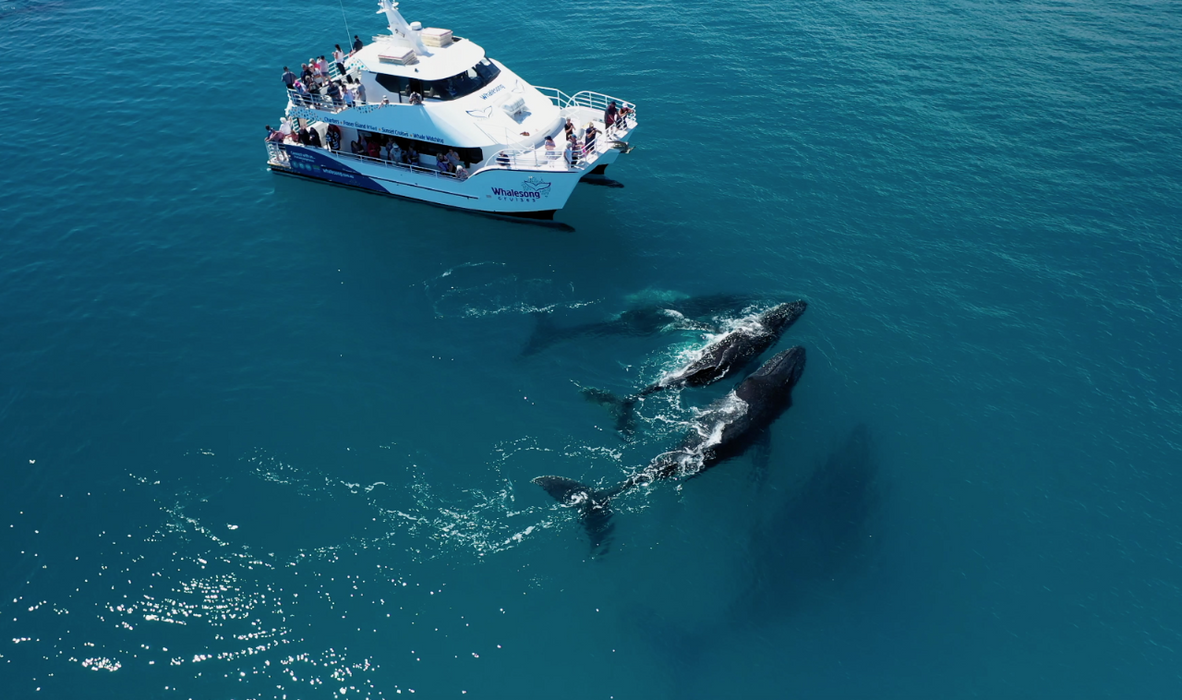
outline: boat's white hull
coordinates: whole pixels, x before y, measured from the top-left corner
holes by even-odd
[[[280,153],[273,153],[268,165],[275,170],[361,189],[457,208],[487,213],[535,218],[551,218],[556,210],[561,209],[586,171],[561,168],[531,170],[485,168],[464,180],[423,168],[412,168],[348,156],[320,148],[284,144]]]

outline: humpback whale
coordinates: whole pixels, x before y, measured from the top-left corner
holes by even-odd
[[[558,326],[549,321],[549,314],[537,314],[537,327],[523,350],[521,355],[532,355],[560,342],[586,337],[613,335],[644,336],[667,330],[682,329],[712,329],[711,325],[703,323],[698,319],[718,313],[733,311],[754,302],[753,298],[741,295],[725,295],[721,294],[681,299],[625,311],[612,320],[567,326]]]
[[[610,501],[615,497],[635,487],[649,484],[659,479],[691,478],[728,459],[743,453],[791,404],[791,391],[799,380],[805,366],[805,349],[797,346],[775,355],[728,394],[706,408],[678,447],[655,457],[647,466],[613,487],[601,490],[592,488],[574,480],[558,476],[539,476],[532,480],[562,504],[578,509],[581,520],[590,538],[593,552],[606,553],[612,529]]]
[[[737,371],[741,370],[755,358],[773,346],[781,336],[805,311],[807,304],[802,300],[778,305],[765,312],[738,320],[733,330],[715,338],[703,348],[696,358],[633,395],[620,398],[608,391],[592,388],[581,389],[587,399],[608,407],[616,418],[616,429],[627,436],[634,432],[634,411],[636,403],[641,398],[666,389],[682,387],[701,387],[710,385]]]

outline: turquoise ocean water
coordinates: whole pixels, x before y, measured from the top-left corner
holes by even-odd
[[[2,155],[0,190],[0,698],[469,698],[972,697],[1176,697],[1182,687],[1182,404],[1179,357],[1182,196],[1182,10],[1176,2],[988,2],[980,0],[756,3],[404,3],[407,19],[455,29],[536,84],[617,94],[641,105],[637,148],[609,171],[625,188],[580,187],[560,216],[575,232],[508,223],[276,176],[265,169],[262,135],[282,110],[281,68],[383,28],[368,1],[336,2],[0,0]],[[690,416],[731,384],[646,400],[640,439],[621,442],[605,412],[579,396],[581,385],[623,392],[653,380],[702,339],[694,333],[589,337],[522,357],[539,309],[561,324],[605,320],[630,307],[714,292],[752,294],[767,303],[805,297],[811,307],[779,345],[804,344],[810,359],[791,408],[773,428],[766,481],[747,455],[682,484],[665,484],[620,500],[611,554],[592,560],[581,528],[528,479],[549,472],[607,484],[673,444]]]

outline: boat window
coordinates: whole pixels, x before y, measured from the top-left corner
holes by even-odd
[[[469,95],[485,87],[499,76],[500,70],[494,63],[485,58],[473,67],[461,73],[442,80],[428,81],[384,74],[376,74],[375,78],[380,85],[391,92],[409,96],[412,90],[417,90],[424,98],[442,100],[452,100]]]
[[[408,97],[410,93],[409,84],[410,80],[405,77],[376,73],[375,78],[378,83],[392,94],[400,94]]]

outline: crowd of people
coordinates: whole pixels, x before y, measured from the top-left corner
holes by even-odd
[[[349,107],[367,102],[365,88],[363,84],[346,73],[344,61],[363,47],[363,43],[356,34],[350,51],[347,55],[338,43],[334,47],[332,65],[324,55],[309,58],[308,62],[302,64],[298,75],[285,65],[281,78],[287,89],[296,93],[297,100],[306,106],[318,105],[327,101],[337,108]],[[331,68],[334,64],[338,78],[333,79]]]

